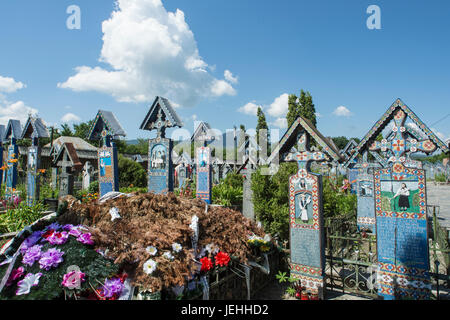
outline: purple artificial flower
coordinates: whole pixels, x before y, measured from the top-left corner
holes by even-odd
[[[73,230],[71,229],[75,227],[71,224],[67,224],[63,226],[62,225],[62,229],[66,231],[68,231]]]
[[[45,228],[46,232],[48,230],[55,230],[55,231],[61,228],[61,225],[56,222],[55,222],[51,224]]]
[[[105,284],[102,286],[101,291],[101,295],[106,298],[111,298],[115,295],[120,295],[124,287],[124,286],[120,279],[118,278],[113,278],[109,280],[105,278]]]
[[[64,255],[64,251],[63,253],[60,249],[51,248],[41,255],[41,257],[39,261],[40,267],[40,268],[45,270],[47,271],[51,269],[53,267],[57,267],[63,260],[62,256]]]
[[[22,263],[28,265],[28,266],[32,266],[34,263],[36,261],[40,259],[42,254],[41,250],[42,246],[40,245],[34,245],[26,250],[24,255],[23,256]]]
[[[55,232],[50,236],[47,239],[48,242],[53,245],[64,244],[67,240],[69,236],[70,235],[66,232],[64,231],[62,232]]]
[[[26,250],[34,245],[41,239],[42,233],[41,231],[35,231],[25,240],[23,242],[21,246],[20,251],[22,255],[26,252]]]
[[[81,235],[77,238],[77,241],[81,242],[81,243],[90,245],[94,244],[94,242],[91,238],[91,234],[90,233],[86,233]]]

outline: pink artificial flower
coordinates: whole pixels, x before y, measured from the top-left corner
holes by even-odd
[[[71,235],[78,238],[81,234],[82,236],[82,232],[78,229],[80,228],[74,227],[69,231],[69,235]]]
[[[24,275],[24,269],[23,267],[19,267],[11,272],[10,277],[9,276],[7,283],[6,281],[6,286],[8,286],[12,285],[14,281],[20,278]]]
[[[75,271],[75,270],[68,273],[63,276],[63,280],[61,284],[65,287],[69,288],[70,289],[79,289],[80,284],[85,281],[85,273],[78,271]]]
[[[48,237],[47,240],[49,243],[53,245],[58,244],[64,244],[67,240],[69,236],[70,235],[66,232],[65,231],[61,232],[55,232]]]
[[[77,242],[78,241],[84,244],[93,245],[94,243],[95,242],[91,239],[91,235],[90,233],[86,233],[81,235],[77,238]]]

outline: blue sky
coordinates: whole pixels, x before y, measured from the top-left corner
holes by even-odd
[[[389,0],[305,1],[297,0],[271,1],[165,0],[121,0],[116,4],[111,0],[60,0],[46,1],[17,0],[0,2],[0,38],[2,42],[0,53],[0,123],[5,123],[8,118],[25,118],[29,111],[36,112],[49,124],[59,125],[64,121],[87,121],[94,117],[99,108],[114,112],[128,134],[127,139],[154,137],[154,133],[140,131],[139,127],[155,95],[162,95],[174,102],[187,130],[192,132],[194,120],[203,120],[222,131],[243,124],[248,128],[256,127],[255,106],[261,105],[272,128],[283,127],[286,94],[299,93],[300,89],[310,91],[319,114],[318,127],[326,136],[362,137],[398,96],[442,138],[450,138],[449,118],[435,123],[450,113],[450,18],[450,2],[444,0],[420,1]],[[366,25],[368,5],[378,5],[381,10],[381,30],[369,30]],[[75,4],[81,9],[81,30],[68,30],[66,8]],[[280,128],[281,136],[286,128]]]

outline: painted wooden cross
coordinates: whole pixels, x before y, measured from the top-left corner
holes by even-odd
[[[163,116],[162,109],[159,109],[158,112],[157,116],[157,120],[153,123],[151,125],[151,129],[156,129],[157,131],[157,138],[165,138],[165,132],[166,128],[171,126],[170,120],[163,120]]]
[[[405,125],[405,123],[407,116],[403,110],[399,109],[394,115],[394,125],[392,129],[393,133],[393,138],[390,140],[384,139],[380,141],[374,141],[369,148],[370,151],[376,151],[380,150],[383,152],[390,151],[392,155],[387,162],[391,162],[399,168],[398,164],[404,165],[406,163],[407,159],[406,155],[418,152],[423,152],[430,153],[436,150],[437,146],[429,139],[420,140],[407,138],[406,133],[410,130]]]
[[[369,152],[365,151],[362,156],[362,160],[357,162],[354,166],[353,168],[359,169],[358,170],[359,175],[361,175],[365,176],[369,175],[369,169],[379,168],[381,164],[383,167],[387,166],[387,162],[378,154],[375,152],[371,152],[371,154],[375,157],[378,162],[378,163],[368,161],[368,153]]]
[[[318,162],[327,161],[328,159],[327,155],[319,151],[314,152],[310,151],[309,142],[309,138],[308,134],[304,131],[298,135],[297,151],[298,152],[290,153],[285,157],[285,161],[296,161],[298,165],[298,172],[300,177],[303,178],[307,176],[307,174],[310,170],[311,162],[315,161]]]
[[[373,175],[369,173],[369,169],[374,169],[387,166],[387,162],[373,150],[371,153],[378,161],[378,163],[370,162],[368,160],[368,152],[366,149],[362,154],[362,159],[353,167],[359,170],[356,179],[357,209],[357,225],[359,230],[366,230],[370,232],[374,232],[376,223],[374,204]]]

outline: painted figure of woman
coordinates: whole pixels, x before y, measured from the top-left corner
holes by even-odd
[[[410,207],[409,198],[410,192],[408,188],[405,183],[402,183],[401,187],[398,190],[394,197],[391,198],[391,200],[396,199],[394,198],[399,197],[399,206],[401,211],[407,211]]]

